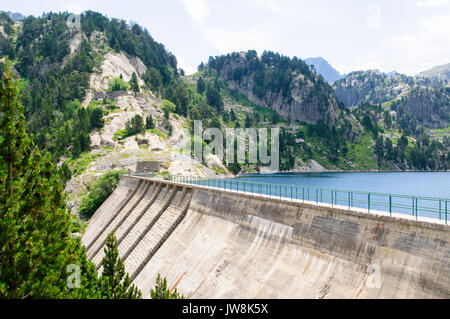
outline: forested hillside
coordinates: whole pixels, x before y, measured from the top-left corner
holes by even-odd
[[[81,17],[81,29],[70,29],[65,22],[69,13],[49,13],[37,18],[31,16],[16,22],[3,13],[0,20],[2,28],[0,45],[1,55],[8,58],[18,83],[26,119],[27,131],[34,136],[37,146],[52,153],[54,162],[59,162],[71,189],[78,176],[83,176],[89,166],[94,174],[104,173],[113,168],[131,168],[138,158],[161,158],[169,161],[164,174],[194,174],[200,164],[209,169],[208,174],[236,173],[255,170],[255,165],[230,165],[226,161],[194,162],[185,167],[186,161],[173,146],[179,137],[181,128],[192,129],[192,120],[203,120],[205,127],[281,127],[280,160],[282,170],[307,170],[314,166],[320,169],[448,169],[448,138],[443,134],[436,134],[428,127],[445,127],[448,122],[448,89],[434,81],[425,79],[418,80],[401,75],[389,76],[375,72],[356,72],[335,83],[334,89],[320,76],[311,71],[307,63],[296,57],[291,58],[272,52],[265,52],[259,57],[255,51],[236,53],[210,58],[208,62],[199,66],[199,73],[185,77],[183,70],[178,69],[175,56],[153,39],[149,32],[138,25],[106,17],[96,12],[84,12]],[[399,154],[395,159],[383,159],[392,147],[397,147],[402,135],[408,140],[408,145],[398,148]],[[365,104],[365,108],[349,109],[345,106]],[[419,155],[429,159],[417,161]]]
[[[39,18],[31,16],[22,20],[15,30],[17,34],[9,39],[9,43],[2,53],[8,57],[19,74],[21,93],[27,119],[27,130],[35,136],[36,143],[42,148],[46,148],[56,156],[67,153],[77,155],[90,149],[89,131],[100,126],[102,113],[94,108],[82,108],[79,102],[83,100],[90,85],[89,78],[94,71],[102,62],[105,51],[111,49],[117,52],[122,51],[140,58],[149,68],[145,78],[149,78],[148,83],[155,89],[171,92],[176,84],[178,76],[175,57],[165,50],[164,46],[154,41],[148,32],[136,25],[131,27],[124,21],[109,19],[97,13],[87,12],[82,15],[81,28],[85,35],[76,49],[72,44],[75,34],[80,31],[68,29],[66,22],[68,14],[51,13]],[[93,40],[96,33],[100,33],[105,36],[103,46],[96,46]],[[11,20],[4,25],[11,26]]]
[[[210,59],[207,65],[210,69],[217,71],[219,79],[225,82],[228,88],[237,91],[242,94],[253,103],[274,110],[284,117],[294,122],[305,122],[315,125],[319,120],[331,125],[336,121],[338,105],[338,101],[334,96],[332,89],[322,77],[312,73],[305,62],[295,57],[291,59],[277,53],[265,51],[259,58],[254,50],[243,53],[234,53]]]
[[[428,70],[422,72],[418,74],[419,77],[423,77],[428,78],[435,80],[441,81],[445,81],[449,82],[450,80],[450,63],[434,67]]]

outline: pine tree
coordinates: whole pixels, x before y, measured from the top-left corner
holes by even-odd
[[[246,117],[245,122],[245,126],[246,128],[250,128],[252,124],[249,114],[247,114]]]
[[[230,112],[230,117],[232,122],[236,121],[236,116],[234,111],[233,108]]]
[[[25,129],[25,121],[16,83],[13,80],[7,64],[0,88],[0,112],[1,116],[0,131],[0,297],[7,298],[64,298],[96,296],[97,292],[95,288],[96,278],[95,266],[87,260],[79,239],[72,239],[70,232],[71,215],[66,210],[65,196],[59,177],[48,153],[42,154],[27,135]],[[79,265],[81,269],[81,282],[87,285],[71,290],[67,284],[67,267],[71,264]]]
[[[149,129],[153,129],[155,127],[153,119],[151,115],[150,115],[146,117],[146,128]]]
[[[167,287],[167,281],[165,277],[163,278],[162,279],[159,273],[156,280],[156,285],[154,289],[151,289],[150,294],[152,299],[185,299],[183,295],[178,292],[176,288],[171,292]]]
[[[140,91],[139,85],[138,83],[137,76],[135,72],[133,72],[132,76],[130,82],[129,80],[130,87],[132,90],[132,91],[136,93]]]
[[[136,134],[143,133],[144,131],[144,122],[142,118],[139,114],[136,114],[132,119],[126,122],[126,128],[128,136],[134,135]]]
[[[98,128],[102,128],[104,125],[103,113],[102,109],[98,108],[94,108],[92,111],[90,118],[90,127],[91,129]]]
[[[197,91],[199,94],[203,94],[205,92],[206,86],[205,82],[202,77],[199,77],[197,84]]]
[[[61,178],[62,183],[64,184],[71,179],[72,175],[72,173],[66,162],[64,162],[59,169],[59,174]]]
[[[107,237],[105,246],[105,256],[102,261],[103,271],[100,278],[101,296],[102,298],[111,299],[141,299],[142,295],[139,289],[134,284],[132,286],[128,273],[125,273],[125,267],[123,262],[119,255],[116,238],[113,231]]]

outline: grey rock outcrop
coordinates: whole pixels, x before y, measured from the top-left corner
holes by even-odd
[[[450,122],[450,93],[448,89],[436,82],[422,78],[415,78],[400,74],[392,76],[388,76],[376,70],[352,72],[343,79],[335,82],[334,87],[337,97],[348,107],[358,106],[363,103],[380,104],[387,102],[394,102],[390,104],[399,115],[417,119],[418,123],[434,128],[438,128],[447,127]]]
[[[311,124],[315,124],[321,120],[329,125],[334,124],[337,118],[338,101],[332,93],[331,89],[324,81],[320,82],[316,75],[312,74],[313,81],[301,73],[293,74],[293,79],[290,84],[292,98],[288,99],[284,96],[282,91],[266,90],[262,97],[257,96],[254,92],[255,80],[255,74],[244,75],[239,82],[228,76],[233,73],[234,70],[247,67],[245,56],[240,56],[242,57],[224,66],[219,72],[219,79],[227,83],[228,88],[242,94],[252,103],[256,105],[274,110],[285,118],[295,122],[305,122]],[[266,66],[266,71],[272,67]]]

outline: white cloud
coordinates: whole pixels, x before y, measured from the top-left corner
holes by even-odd
[[[195,23],[201,24],[205,23],[205,22],[210,15],[211,13],[211,9],[207,1],[205,0],[181,0],[182,3],[185,9],[188,13]]]
[[[443,39],[450,39],[450,14],[440,14],[418,20],[419,31],[398,34],[388,37],[380,41],[377,50],[365,56],[356,56],[351,60],[344,64],[336,63],[337,68],[342,72],[347,73],[351,71],[377,69],[384,72],[395,71],[409,75],[415,75],[434,66],[449,63],[450,49],[450,42]]]
[[[276,50],[280,48],[279,37],[275,28],[266,28],[260,24],[255,24],[246,29],[232,30],[221,28],[203,28],[203,32],[205,37],[220,54],[226,54],[232,52],[237,52],[252,49],[257,50],[259,54],[264,50]]]
[[[369,29],[380,29],[381,27],[381,9],[379,5],[375,4],[369,4],[366,10],[368,15],[366,22],[366,26],[367,25]]]
[[[66,8],[67,12],[75,14],[81,14],[83,11],[81,7],[77,4],[69,4]]]
[[[419,7],[436,7],[450,3],[449,2],[449,0],[424,0],[420,1],[417,1],[416,4]]]
[[[282,8],[281,5],[280,1],[274,0],[248,0],[250,4],[255,6],[258,7],[264,8],[270,10],[271,12],[282,13],[286,13],[285,9]]]
[[[190,75],[196,73],[197,71],[197,67],[190,65],[188,65],[183,57],[179,56],[177,56],[177,61],[178,67],[184,70],[186,75]]]
[[[391,61],[399,66],[399,70],[403,70],[408,73],[413,74],[437,65],[447,63],[450,55],[450,27],[450,14],[440,14],[421,20],[419,24],[421,28],[420,32],[402,34],[383,40],[382,44],[390,53]]]
[[[354,60],[349,64],[336,64],[336,68],[341,74],[345,74],[349,73],[353,71],[368,70],[378,70],[382,72],[388,72],[393,70],[386,68],[385,64],[383,63],[383,59],[377,53],[373,53],[366,56],[358,57],[354,57]]]

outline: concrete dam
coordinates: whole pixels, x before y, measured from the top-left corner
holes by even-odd
[[[447,225],[365,213],[359,211],[315,205],[311,203],[294,203],[282,198],[270,199],[258,194],[238,193],[233,191],[134,176],[122,176],[117,188],[91,218],[82,238],[89,259],[93,261],[100,272],[106,236],[114,230],[118,241],[118,250],[133,283],[140,288],[145,298],[149,298],[150,289],[154,287],[157,273],[167,277],[169,288],[176,288],[188,298],[450,298],[450,251],[448,243],[450,229]]]

